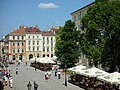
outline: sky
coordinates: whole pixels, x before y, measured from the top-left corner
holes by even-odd
[[[95,0],[0,0],[0,39],[4,36],[10,33],[10,32],[19,28],[19,26],[23,25],[29,27],[35,26],[37,25],[40,29],[41,31],[46,30],[47,30],[53,26],[64,26],[66,20],[72,20],[72,16],[69,14],[81,8],[84,6],[85,6],[94,1]]]

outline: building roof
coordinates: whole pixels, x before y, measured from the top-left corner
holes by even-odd
[[[17,34],[15,35],[20,34],[33,33],[40,33],[41,32],[39,28],[35,27],[30,27],[20,26],[20,28],[10,33],[11,34]]]
[[[56,34],[52,31],[42,31],[42,36],[54,36]]]
[[[75,11],[70,14],[71,15],[81,10],[94,4],[96,2],[93,2],[89,4]]]

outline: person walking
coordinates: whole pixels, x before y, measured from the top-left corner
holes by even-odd
[[[59,70],[58,72],[58,79],[62,78],[61,77],[61,74]]]
[[[48,76],[49,78],[47,70],[45,73],[45,77],[46,83],[48,80]]]
[[[27,67],[27,72],[28,70],[28,65]]]
[[[27,85],[28,90],[31,90],[32,84],[31,85],[30,80]]]
[[[9,85],[12,89],[13,87],[13,79],[11,75],[9,78]]]
[[[34,81],[33,85],[34,83],[34,90],[37,90],[38,86],[38,84]]]
[[[16,76],[18,73],[18,67],[16,67]]]

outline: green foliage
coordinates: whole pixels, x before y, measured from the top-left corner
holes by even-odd
[[[79,44],[77,43],[79,39],[79,31],[76,30],[74,22],[70,21],[72,20],[67,20],[69,21],[66,21],[64,27],[60,29],[56,36],[56,42],[55,53],[58,58],[59,61],[61,61],[61,63],[66,64],[69,66],[69,65],[71,66],[75,64],[77,61],[78,63],[78,58],[80,53],[79,52]]]
[[[110,2],[107,0],[103,1],[103,2],[100,0],[96,0],[95,4],[90,8],[85,16],[85,17],[82,18],[82,30],[86,33],[82,33],[81,35],[80,42],[82,51],[86,54],[88,58],[93,60],[93,62],[94,62],[98,61],[104,66],[108,65],[110,67],[114,66],[115,68],[115,65],[120,65],[120,31],[120,1],[115,0],[113,1],[111,0]]]

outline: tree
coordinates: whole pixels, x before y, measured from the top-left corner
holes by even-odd
[[[75,23],[70,20],[68,20],[67,22],[66,20],[64,27],[62,27],[59,31],[56,36],[56,40],[55,53],[58,58],[58,60],[62,63],[67,65],[68,67],[71,66],[75,65],[76,62],[78,62],[79,54],[80,56],[79,48],[79,44],[78,42],[80,33],[79,35],[79,31],[77,31],[75,27]]]
[[[120,1],[116,0],[106,0],[104,1],[100,0],[96,0],[95,4],[90,8],[89,9],[86,15],[83,17],[82,22],[82,30],[85,32],[81,34],[80,45],[81,43],[81,48],[84,53],[90,60],[91,58],[96,65],[99,61],[103,66],[103,67],[108,66],[113,69],[110,71],[114,71],[114,69],[116,65],[120,66]]]

